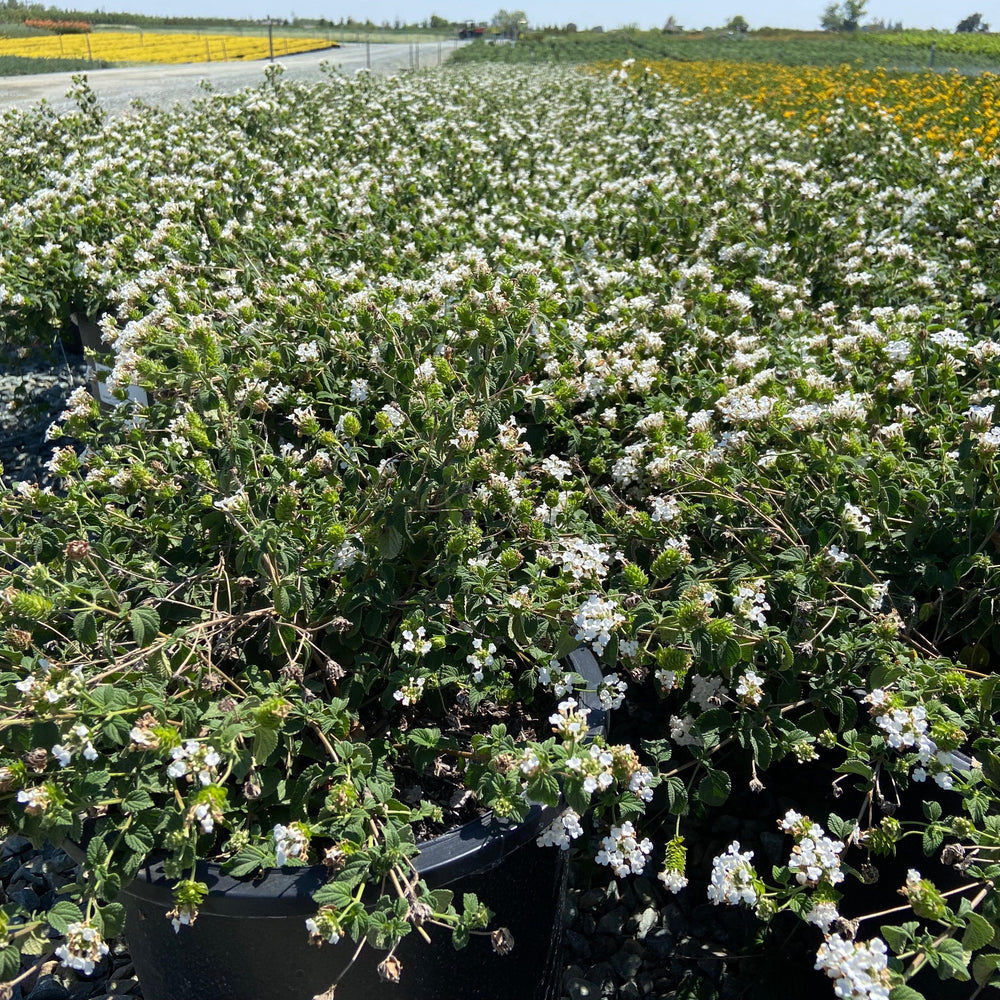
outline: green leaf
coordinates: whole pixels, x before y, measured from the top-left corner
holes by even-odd
[[[988,945],[993,939],[995,931],[991,922],[978,913],[972,912],[967,917],[967,925],[961,939],[961,944],[966,950],[975,951]]]
[[[559,804],[560,792],[558,781],[552,774],[539,772],[527,782],[526,793],[531,800],[553,807]]]
[[[154,802],[148,791],[144,788],[137,788],[130,791],[124,798],[121,804],[122,810],[126,813],[135,813],[154,807]]]
[[[124,834],[124,841],[129,850],[137,854],[146,855],[156,846],[156,839],[148,828],[140,825],[129,828]]]
[[[137,645],[143,648],[151,645],[159,633],[161,623],[159,614],[151,608],[136,608],[131,612],[130,619],[133,636]]]
[[[376,545],[381,558],[388,561],[396,558],[402,549],[404,537],[395,527],[387,526],[376,541]]]
[[[969,961],[971,956],[963,947],[961,943],[952,938],[947,938],[936,946],[935,952],[940,964],[938,972],[941,979],[954,978],[960,981],[966,981],[970,979],[968,968]]]
[[[978,985],[984,986],[991,982],[1000,966],[1000,953],[994,952],[977,956],[973,963],[973,976]]]
[[[58,901],[47,913],[46,917],[49,923],[60,935],[64,935],[71,923],[84,921],[84,915],[81,909],[75,904],[66,900]]]
[[[926,1000],[925,996],[908,985],[899,985],[892,988],[889,995],[890,1000]]]
[[[13,979],[17,976],[20,964],[20,952],[16,946],[10,945],[0,949],[0,982],[6,982]]]
[[[103,938],[111,939],[120,935],[124,927],[125,919],[125,910],[122,904],[114,902],[101,906],[97,912],[96,922]]]
[[[260,725],[255,729],[252,750],[252,755],[254,762],[261,765],[265,764],[278,745],[279,741],[278,729],[274,726],[268,725]]]
[[[906,950],[913,935],[904,927],[886,925],[880,926],[880,933],[890,948],[894,953],[898,954]]]
[[[98,634],[96,618],[93,612],[86,611],[76,614],[73,623],[73,633],[77,640],[83,645],[87,646],[96,644],[98,640]]]
[[[720,806],[728,799],[731,789],[731,777],[723,770],[707,769],[707,773],[698,784],[698,795],[701,802],[708,806]]]

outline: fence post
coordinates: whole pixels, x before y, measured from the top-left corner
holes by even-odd
[[[270,16],[267,16],[268,24],[269,61],[274,62],[273,41],[273,35],[272,22]]]
[[[89,33],[85,35],[87,44],[88,54],[88,58],[91,65],[93,64],[93,59],[91,45],[89,35]]]
[[[931,44],[930,51],[929,68],[933,68],[935,59],[936,49],[936,41],[932,41]]]
[[[371,71],[371,52],[370,45],[371,47],[370,37],[366,37],[366,66],[369,72]]]

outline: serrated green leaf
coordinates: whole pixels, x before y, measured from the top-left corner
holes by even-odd
[[[960,981],[966,981],[971,978],[968,969],[970,955],[963,947],[961,943],[953,938],[947,938],[936,945],[935,952],[940,964],[938,973],[941,978],[954,978]]]
[[[69,924],[84,921],[84,915],[81,909],[75,904],[66,900],[58,901],[47,913],[46,917],[50,925],[61,935],[65,934]]]
[[[899,985],[891,989],[889,996],[890,1000],[925,1000],[924,995],[907,985]]]
[[[121,804],[122,810],[127,813],[133,813],[154,807],[154,801],[146,789],[142,788],[136,788],[129,792],[124,798]]]
[[[0,982],[8,982],[16,977],[19,969],[20,961],[20,953],[17,947],[12,945],[0,949]]]
[[[880,927],[880,934],[894,953],[898,954],[906,950],[911,939],[911,935],[905,928],[891,925],[884,925]]]
[[[984,986],[991,982],[996,974],[998,968],[1000,968],[1000,953],[995,953],[982,954],[976,957],[973,963],[973,976],[978,985]]]
[[[974,951],[984,947],[992,941],[995,933],[994,928],[990,921],[978,913],[973,912],[967,915],[967,925],[961,939],[962,946],[967,950]]]
[[[551,774],[539,772],[527,782],[526,792],[530,800],[554,807],[559,804],[560,796],[560,789],[557,779]]]
[[[158,635],[161,625],[160,616],[153,608],[135,608],[130,614],[130,621],[134,640],[141,649],[151,645]]]
[[[124,928],[125,918],[125,910],[123,904],[112,902],[101,906],[97,912],[96,922],[103,938],[107,940],[118,937]]]
[[[79,612],[74,618],[73,629],[74,636],[81,644],[87,646],[94,645],[98,640],[98,632],[96,618],[92,611]]]
[[[253,761],[259,765],[265,764],[278,745],[279,741],[279,735],[276,727],[269,725],[261,725],[255,729],[252,750]]]
[[[128,828],[124,834],[124,841],[129,850],[142,855],[148,854],[156,845],[155,837],[147,827],[140,825]]]
[[[728,799],[731,789],[731,777],[723,770],[709,769],[698,785],[698,797],[703,804],[712,807],[721,805]]]

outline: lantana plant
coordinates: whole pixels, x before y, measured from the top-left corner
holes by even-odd
[[[449,930],[459,945],[489,924],[478,900],[458,908],[414,878],[415,832],[443,819],[434,800],[407,801],[399,775],[443,771],[500,819],[519,823],[533,802],[563,809],[538,843],[583,853],[621,879],[656,871],[665,888],[752,909],[764,920],[790,909],[815,929],[818,962],[841,997],[913,997],[921,968],[986,984],[996,978],[997,853],[996,542],[997,261],[980,247],[995,227],[997,164],[973,156],[952,162],[843,107],[831,108],[825,133],[808,134],[744,108],[682,101],[649,80],[484,67],[379,81],[364,75],[304,87],[271,72],[259,90],[201,98],[191,107],[106,118],[81,84],[79,112],[7,114],[0,186],[0,317],[10,343],[63,327],[71,311],[94,318],[110,351],[107,405],[78,390],[49,432],[55,447],[45,484],[4,480],[0,500],[0,781],[9,827],[36,839],[85,841],[87,858],[72,896],[44,915],[3,908],[0,978],[17,979],[21,953],[91,970],[122,921],[115,895],[156,849],[177,881],[172,925],[193,935],[205,893],[194,864],[212,858],[240,877],[270,866],[325,864],[330,873],[302,933],[328,949],[347,939],[384,949],[383,977],[405,976],[393,949],[404,934]],[[769,867],[738,839],[718,854],[698,890],[686,862],[688,820],[725,809],[737,773],[759,789],[778,765],[807,777],[782,791],[796,806],[772,818],[788,857]],[[601,661],[600,703],[651,705],[658,727],[634,746],[592,736],[568,654],[583,644]],[[887,858],[916,840],[926,855],[889,914],[859,912],[851,894]],[[366,896],[366,884],[395,886],[395,894]]]

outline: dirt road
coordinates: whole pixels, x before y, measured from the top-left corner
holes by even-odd
[[[230,92],[261,83],[267,60],[252,63],[220,62],[164,66],[148,66],[95,70],[85,74],[103,106],[110,114],[126,111],[133,99],[164,106],[189,100],[204,93],[198,83],[208,79],[216,91]],[[344,43],[338,48],[281,57],[278,61],[284,66],[286,78],[309,81],[322,79],[320,63],[327,62],[349,75],[369,67],[373,73],[385,74],[413,68],[439,65],[458,43],[448,41],[415,44],[399,43]],[[24,76],[0,77],[0,111],[11,108],[29,108],[43,99],[59,110],[73,105],[64,97],[72,82],[70,72]]]

